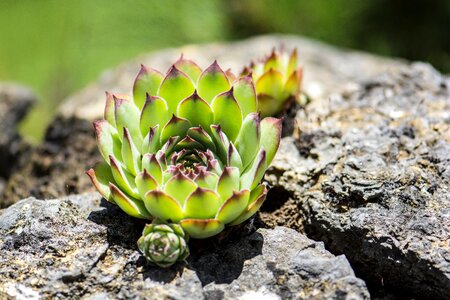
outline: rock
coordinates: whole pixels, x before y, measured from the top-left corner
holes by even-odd
[[[100,155],[97,148],[91,122],[74,118],[56,118],[48,129],[43,143],[35,147],[27,156],[23,156],[17,164],[4,189],[3,194],[0,198],[0,207],[6,207],[19,200],[31,196],[42,198],[55,198],[82,192],[94,191],[92,184],[85,172],[90,166],[94,166],[96,162],[100,161]]]
[[[238,74],[250,61],[269,54],[272,48],[283,46],[288,50],[298,48],[300,64],[304,66],[305,72],[303,83],[303,88],[312,99],[325,98],[331,93],[337,92],[348,86],[352,86],[352,82],[365,78],[369,78],[384,71],[396,69],[405,64],[399,60],[390,59],[355,51],[343,50],[312,40],[296,36],[280,35],[268,35],[231,43],[218,43],[203,45],[191,45],[174,49],[168,49],[144,55],[103,73],[99,80],[95,82],[80,92],[68,98],[59,110],[62,116],[71,117],[75,116],[81,119],[95,120],[103,116],[105,97],[105,90],[114,93],[131,93],[134,80],[139,70],[140,64],[144,64],[165,72],[183,53],[185,57],[195,61],[204,69],[216,59],[223,69],[231,68],[234,73]]]
[[[36,102],[36,98],[32,92],[26,88],[12,83],[0,83],[0,178],[7,178],[9,175],[20,153],[24,152],[25,148],[26,148],[19,135],[16,129],[17,125],[23,118],[31,107]]]
[[[358,274],[365,279],[375,296],[382,287],[403,297],[443,299],[450,298],[450,114],[450,80],[425,64],[418,63],[361,82],[351,90],[326,100],[313,102],[296,116],[299,130],[296,138],[288,137],[284,139],[279,153],[267,178],[276,187],[297,200],[305,231],[309,237],[322,241],[335,254],[345,254]]]
[[[0,217],[0,247],[2,255],[0,262],[0,298],[35,299],[45,298],[60,299],[131,299],[162,298],[181,299],[370,299],[364,282],[356,278],[345,256],[334,256],[325,250],[322,243],[313,241],[291,229],[280,227],[273,229],[260,229],[247,236],[229,240],[219,245],[212,246],[207,250],[194,251],[186,264],[179,264],[169,269],[162,269],[146,265],[135,244],[144,224],[126,215],[112,204],[101,202],[98,194],[75,195],[64,199],[40,201],[33,198],[25,199],[6,209]]]

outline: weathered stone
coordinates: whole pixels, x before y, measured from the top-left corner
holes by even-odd
[[[323,248],[323,244],[311,240],[291,229],[278,227],[273,230],[261,229],[247,236],[227,241],[204,250],[194,251],[186,264],[179,264],[169,269],[162,269],[147,265],[138,251],[135,243],[143,227],[143,223],[128,216],[109,203],[101,202],[97,193],[70,197],[63,199],[42,201],[31,198],[21,201],[5,210],[0,217],[0,249],[1,253],[0,268],[0,298],[11,297],[37,299],[43,298],[62,299],[82,298],[87,299],[215,299],[260,298],[264,296],[271,299],[369,299],[363,280],[356,278],[345,256],[335,257]]]
[[[31,107],[36,102],[36,98],[30,90],[18,85],[10,83],[0,83],[0,177],[6,178],[10,175],[11,170],[15,163],[19,154],[24,151],[25,146],[16,130],[18,124],[23,118]],[[0,195],[1,193],[1,186],[0,188]]]
[[[297,200],[302,213],[306,233],[314,239],[324,241],[327,248],[336,254],[345,253],[359,275],[376,289],[383,286],[399,295],[414,297],[450,299],[450,123],[450,80],[425,64],[412,65],[362,82],[345,93],[311,103],[305,110],[298,112],[297,119],[300,128],[297,139],[285,138],[272,170],[267,179]]]
[[[19,200],[31,196],[41,198],[55,198],[82,192],[94,191],[92,184],[85,172],[89,166],[95,165],[101,158],[97,148],[91,122],[74,118],[56,118],[48,129],[43,143],[35,147],[27,156],[20,159],[5,186],[2,197],[0,197],[0,207],[6,207]]]

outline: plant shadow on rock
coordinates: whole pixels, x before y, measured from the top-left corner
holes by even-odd
[[[107,240],[110,246],[119,246],[131,250],[137,250],[136,242],[139,238],[145,225],[145,221],[133,218],[124,213],[119,207],[109,202],[102,198],[100,205],[102,209],[91,212],[88,217],[89,220],[97,224],[105,226],[107,229]]]
[[[229,284],[239,277],[242,272],[245,261],[262,254],[262,249],[264,241],[263,236],[256,232],[251,238],[244,238],[238,235],[233,237],[228,236],[225,240],[219,241],[215,238],[204,240],[197,240],[190,242],[196,246],[200,241],[200,244],[209,244],[209,247],[204,248],[200,247],[192,247],[191,255],[188,259],[189,267],[195,271],[203,286],[213,282],[216,284]]]
[[[197,240],[191,239],[190,243],[191,254],[186,263],[178,263],[171,267],[165,269],[154,266],[146,262],[145,258],[141,255],[133,264],[136,269],[142,269],[142,273],[144,280],[148,278],[154,281],[168,283],[174,280],[178,275],[181,276],[185,267],[195,271],[203,286],[209,283],[214,282],[218,284],[223,283],[230,283],[239,277],[243,269],[244,262],[262,253],[263,237],[258,233],[251,239],[245,239],[244,236],[254,232],[254,228],[251,221],[247,221],[241,226],[230,227],[221,234],[211,238],[203,240]],[[99,210],[94,211],[89,214],[88,219],[97,224],[107,227],[107,240],[110,248],[115,247],[122,248],[133,251],[138,251],[137,242],[145,225],[146,221],[133,218],[122,212],[117,206],[102,199]]]

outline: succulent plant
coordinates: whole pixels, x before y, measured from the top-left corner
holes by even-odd
[[[140,250],[149,261],[160,267],[167,267],[180,260],[184,260],[189,255],[189,251],[186,242],[187,237],[179,224],[166,224],[156,221],[151,224],[146,225],[143,231],[143,234],[138,241],[138,246]]]
[[[145,219],[157,219],[162,222],[178,224],[191,238],[206,238],[221,232],[226,225],[237,225],[248,219],[259,209],[266,197],[267,189],[261,181],[265,171],[274,157],[279,145],[281,134],[281,120],[273,118],[260,119],[257,109],[256,93],[251,77],[245,76],[233,82],[216,62],[203,71],[193,62],[182,58],[170,68],[165,77],[155,70],[142,66],[134,84],[133,99],[107,94],[104,119],[94,123],[99,149],[105,161],[87,172],[98,191],[108,200],[116,204],[130,216]],[[143,249],[160,249],[156,246],[145,245]],[[156,263],[155,254],[145,256]],[[155,231],[152,226],[145,236]],[[161,257],[171,257],[167,251]],[[143,239],[152,244],[154,239]],[[180,237],[179,230],[172,231]]]
[[[242,76],[251,74],[256,86],[258,105],[262,117],[275,116],[287,109],[294,101],[300,102],[302,98],[301,89],[301,83],[303,75],[303,69],[297,66],[297,52],[295,48],[290,55],[282,49],[279,51],[273,49],[271,55],[255,62],[251,62],[250,66],[244,68]]]

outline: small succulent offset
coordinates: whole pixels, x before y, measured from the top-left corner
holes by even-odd
[[[245,67],[241,75],[246,75],[251,74],[256,86],[259,109],[262,117],[275,116],[281,113],[289,107],[295,101],[300,103],[302,99],[301,88],[301,84],[303,76],[303,69],[297,65],[297,52],[295,48],[290,55],[282,49],[278,51],[274,49],[269,56],[255,62],[251,62],[250,66]]]
[[[179,224],[167,224],[156,222],[155,223],[146,225],[144,229],[143,234],[138,241],[138,246],[142,253],[153,263],[161,267],[166,267],[170,266],[179,260],[184,260],[189,254],[189,250],[186,243],[187,242],[187,238],[182,228]]]
[[[153,224],[147,226],[138,244],[141,251],[150,262],[165,267],[185,258],[188,254],[187,237],[201,239],[213,236],[221,232],[225,227],[240,224],[256,213],[266,198],[267,188],[261,181],[278,148],[281,136],[281,120],[274,118],[260,119],[255,89],[251,76],[246,76],[236,79],[229,73],[224,72],[216,62],[203,71],[192,61],[180,58],[164,76],[158,71],[142,66],[134,84],[133,97],[121,97],[107,94],[104,119],[94,123],[99,149],[105,161],[87,172],[98,191],[108,200],[116,204],[129,215],[143,219],[154,220]]]

